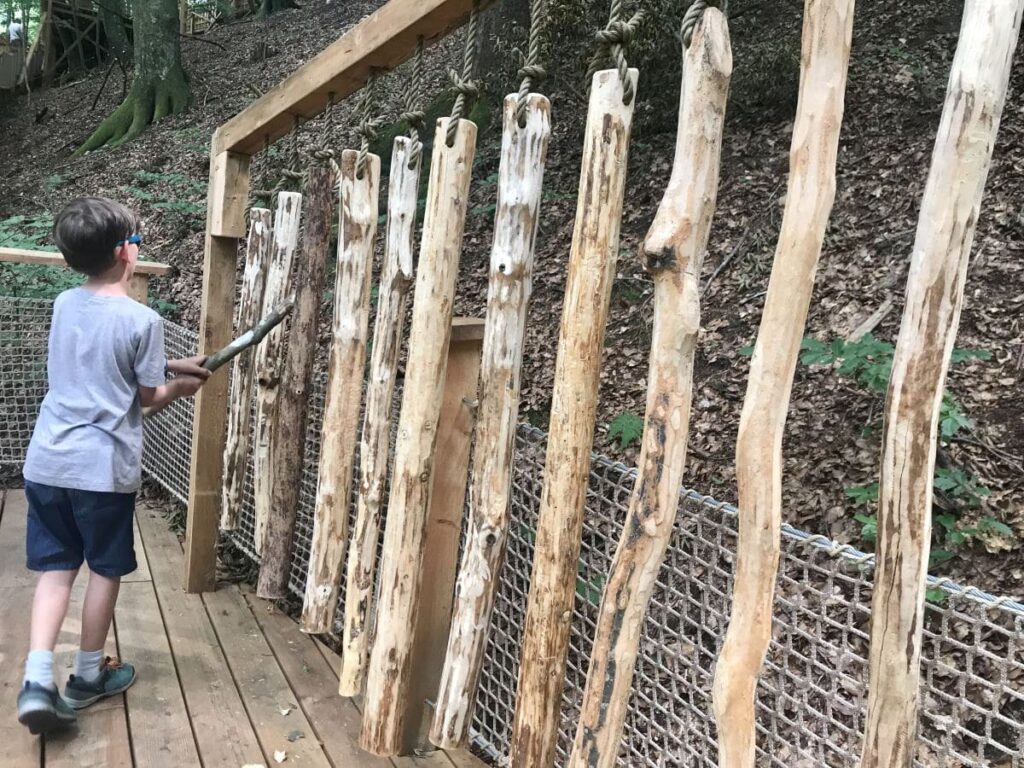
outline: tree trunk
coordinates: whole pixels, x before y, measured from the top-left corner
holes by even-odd
[[[305,189],[306,216],[303,225],[302,260],[299,265],[295,305],[281,384],[281,396],[270,460],[274,468],[270,514],[268,518],[256,595],[266,599],[279,599],[287,595],[294,530],[305,450],[308,403],[316,347],[319,305],[323,293],[327,250],[329,245],[334,187],[334,172],[326,163],[314,162],[307,174]]]
[[[188,107],[191,97],[191,93],[187,77],[182,65],[180,44],[178,6],[176,0],[133,0],[133,26],[135,71],[131,89],[123,104],[101,124],[87,141],[75,153],[79,155],[106,145],[117,145],[136,137],[150,124],[170,114],[180,113]]]
[[[540,93],[528,96],[525,127],[518,126],[516,93],[505,97],[501,158],[489,282],[488,308],[481,365],[481,378],[468,532],[460,569],[454,612],[430,740],[441,748],[460,748],[466,745],[487,639],[491,613],[507,544],[509,495],[520,390],[520,378],[527,308],[531,290],[534,253],[546,155],[550,131],[550,103]]]
[[[333,332],[321,440],[321,449],[314,521],[301,626],[303,631],[317,633],[332,631],[348,537],[348,526],[355,445],[359,423],[370,305],[370,284],[377,227],[380,157],[368,153],[361,178],[357,173],[358,151],[346,149],[341,156],[338,260],[334,298]]]
[[[623,86],[617,70],[602,70],[593,76],[585,133],[578,201],[559,339],[544,478],[533,566],[526,614],[510,754],[511,768],[549,768],[553,765],[580,548],[606,322],[619,245],[619,235],[634,98],[625,105]],[[635,91],[638,71],[628,70]]]
[[[98,6],[103,23],[111,58],[116,59],[127,65],[132,59],[131,48],[129,44],[126,25],[128,14],[124,0],[101,0]]]
[[[921,210],[908,279],[907,297],[888,389],[879,490],[877,561],[872,601],[869,690],[862,768],[909,768],[915,763],[920,664],[938,421],[947,369],[958,327],[972,241],[1001,116],[1024,6],[1024,0],[967,0]]]
[[[854,0],[806,0],[802,35],[801,84],[790,155],[790,172],[786,204],[764,309],[753,355],[737,441],[737,471],[739,522],[734,595],[729,625],[716,669],[713,691],[714,709],[718,727],[719,765],[729,768],[753,768],[755,759],[755,690],[771,636],[774,590],[780,552],[782,441],[794,373],[802,339],[819,256],[835,193],[835,172],[852,32]]]
[[[692,397],[693,363],[699,328],[699,279],[717,197],[721,145],[732,60],[726,17],[718,8],[708,7],[696,27],[689,48],[684,50],[676,147],[671,179],[641,250],[655,285],[655,306],[645,424],[638,473],[624,527],[602,597],[580,717],[570,761],[569,768],[611,768],[617,763],[644,619],[675,523],[685,462]]]
[[[421,161],[419,154],[410,168],[411,139],[399,137],[393,141],[388,192],[386,241],[380,283],[360,447],[361,475],[356,517],[347,560],[345,613],[339,691],[342,696],[355,696],[362,692],[370,643],[369,629],[372,607],[382,505],[386,482],[390,447],[392,403],[407,300],[413,273],[413,246]]]
[[[283,326],[274,330],[259,349],[254,365],[257,384],[257,399],[255,441],[253,456],[254,516],[254,548],[257,553],[262,552],[267,522],[272,504],[271,495],[275,468],[271,459],[277,421],[279,389],[283,367],[287,328]],[[302,194],[282,191],[278,196],[273,233],[273,247],[267,275],[263,303],[264,313],[292,293],[292,265],[297,247],[302,206]]]
[[[246,354],[236,358],[232,366],[231,389],[229,400],[227,434],[224,453],[224,479],[223,483],[221,529],[226,531],[235,530],[241,508],[243,487],[248,467],[251,428],[252,398],[255,363],[254,356]],[[238,330],[249,328],[261,317],[267,264],[269,260],[272,240],[272,222],[270,209],[254,208],[250,210],[250,226],[236,326]]]
[[[369,666],[360,743],[362,749],[378,755],[395,755],[400,749],[420,584],[424,537],[429,507],[438,419],[442,402],[456,283],[475,148],[476,124],[460,119],[452,148],[446,145],[447,118],[437,120],[410,335],[409,350],[381,566],[378,617]]]
[[[267,18],[273,14],[285,10],[302,7],[294,0],[261,0],[260,11],[260,18]]]

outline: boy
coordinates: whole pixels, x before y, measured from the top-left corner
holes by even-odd
[[[53,236],[69,267],[87,276],[84,286],[64,292],[55,300],[48,352],[48,388],[27,453],[24,473],[28,512],[26,548],[28,569],[41,572],[32,609],[30,646],[23,687],[18,696],[18,717],[35,735],[76,721],[76,710],[125,690],[135,681],[135,668],[102,656],[122,577],[137,569],[132,537],[135,497],[141,481],[142,408],[195,394],[210,373],[200,367],[202,357],[166,362],[161,321],[157,313],[128,297],[128,286],[136,265],[141,240],[137,218],[125,206],[104,198],[83,198],[72,201],[56,218]],[[74,580],[84,559],[90,570],[81,623],[81,647],[62,699],[54,681],[53,651],[67,609]]]

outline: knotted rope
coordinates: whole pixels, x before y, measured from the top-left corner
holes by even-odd
[[[643,10],[638,11],[627,21],[622,21],[622,10],[623,0],[612,0],[608,25],[603,29],[598,31],[595,36],[598,46],[592,59],[587,74],[588,81],[610,61],[618,71],[623,89],[623,102],[628,105],[634,97],[634,89],[628,73],[628,66],[625,56],[626,49],[634,38],[637,28],[644,17]]]
[[[423,37],[417,40],[417,47],[410,74],[406,82],[403,110],[399,116],[399,120],[407,123],[409,127],[409,137],[411,141],[408,168],[414,168],[422,152],[423,145],[418,133],[423,129],[425,121],[425,113],[420,104],[422,93]]]
[[[709,7],[718,7],[723,13],[727,12],[728,0],[694,0],[690,5],[684,15],[681,26],[680,33],[683,44],[688,48],[691,42],[693,33],[697,24],[702,17],[705,10]]]
[[[525,126],[525,115],[527,96],[535,86],[546,78],[546,69],[539,63],[548,19],[547,12],[548,8],[547,0],[532,0],[530,30],[527,56],[523,65],[518,71],[517,76],[522,79],[518,94],[517,109],[517,120],[520,127]]]
[[[454,145],[454,140],[459,121],[469,112],[469,108],[478,96],[480,88],[478,83],[471,78],[475,70],[479,47],[479,31],[478,8],[475,3],[469,19],[464,50],[463,66],[461,75],[453,69],[449,69],[449,76],[457,93],[446,135],[446,144],[450,147]]]
[[[357,131],[360,138],[360,146],[357,158],[356,169],[356,178],[363,179],[366,161],[370,145],[377,137],[378,133],[377,129],[384,123],[382,115],[373,116],[372,110],[374,99],[374,85],[376,77],[375,72],[371,71],[362,92],[360,104],[361,116]]]

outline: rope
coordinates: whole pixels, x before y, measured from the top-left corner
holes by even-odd
[[[362,179],[364,174],[365,166],[370,144],[376,139],[378,134],[377,130],[384,122],[382,116],[373,116],[372,109],[374,98],[374,91],[375,73],[371,70],[366,84],[363,89],[360,102],[361,118],[357,130],[360,140],[360,146],[357,158],[356,169],[356,178]]]
[[[399,116],[399,120],[407,123],[409,127],[409,137],[411,141],[408,168],[414,168],[422,152],[423,145],[419,137],[419,132],[423,129],[425,121],[425,113],[420,105],[422,96],[423,40],[422,35],[418,40],[410,75],[406,82],[403,110]]]
[[[683,44],[688,48],[691,42],[693,33],[697,24],[702,17],[705,10],[709,7],[718,7],[723,13],[727,12],[728,0],[693,0],[683,17],[680,33]]]
[[[610,61],[618,71],[623,90],[623,103],[629,104],[635,95],[632,83],[628,73],[628,66],[625,56],[625,50],[634,38],[637,27],[644,18],[644,11],[638,11],[627,21],[622,21],[622,8],[623,0],[612,0],[608,25],[603,30],[599,30],[595,36],[598,46],[592,59],[587,74],[588,81],[592,80],[593,75]]]
[[[518,94],[517,111],[517,120],[520,127],[525,126],[525,116],[527,96],[532,89],[546,78],[546,71],[539,62],[543,42],[548,20],[548,7],[547,0],[532,0],[530,30],[527,56],[523,66],[518,71],[517,76],[522,79]]]
[[[479,47],[479,38],[478,7],[475,2],[469,20],[464,50],[463,67],[461,75],[453,69],[449,69],[449,76],[458,94],[454,103],[449,124],[447,128],[446,143],[449,147],[453,146],[458,123],[462,118],[464,114],[468,114],[469,108],[479,95],[479,84],[471,79],[475,70]]]
[[[328,95],[328,100],[324,116],[324,125],[320,139],[316,146],[311,153],[314,158],[323,162],[333,162],[335,154],[331,147],[332,136],[334,128],[334,122],[335,94],[331,91]]]

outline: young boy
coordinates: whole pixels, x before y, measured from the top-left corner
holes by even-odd
[[[63,292],[54,303],[48,354],[48,388],[27,453],[24,473],[28,510],[26,550],[28,569],[41,572],[32,609],[30,646],[23,687],[18,696],[18,719],[36,734],[76,721],[75,710],[126,690],[135,680],[135,668],[104,657],[103,652],[122,577],[137,568],[132,536],[135,496],[141,482],[142,408],[193,395],[210,373],[200,367],[202,357],[166,362],[161,321],[157,313],[128,297],[128,286],[136,265],[141,240],[137,217],[122,205],[104,198],[81,198],[70,203],[56,218],[53,236],[69,267],[87,276],[84,286]],[[81,646],[63,698],[58,694],[54,677],[53,651],[66,613],[74,580],[84,560],[90,569],[81,622]]]

